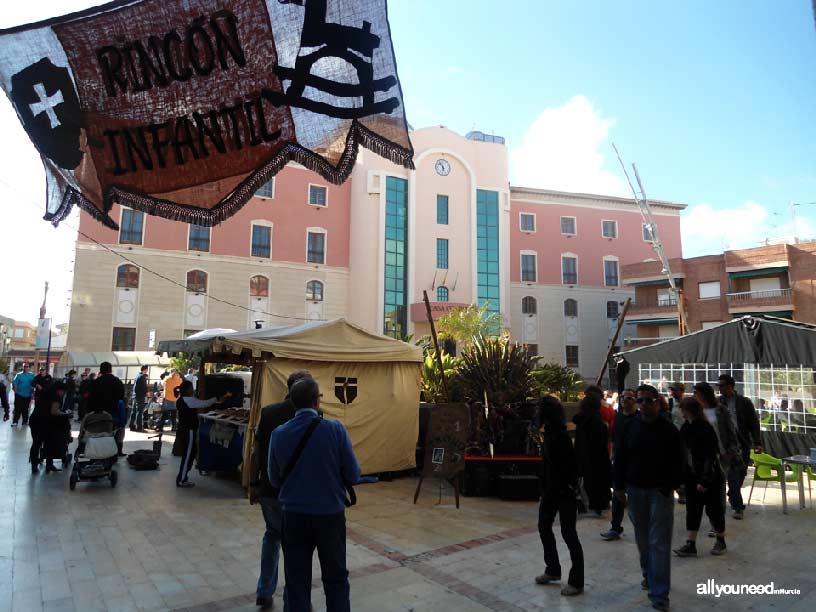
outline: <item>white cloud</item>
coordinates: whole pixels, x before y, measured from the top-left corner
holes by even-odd
[[[719,253],[727,249],[749,248],[758,246],[766,240],[777,241],[796,236],[803,238],[814,236],[814,226],[809,218],[797,218],[795,232],[792,219],[785,214],[772,213],[762,204],[752,201],[747,201],[742,205],[734,208],[716,209],[705,203],[696,205],[688,209],[681,219],[681,227],[684,257],[693,257],[702,255]]]
[[[512,149],[510,155],[513,185],[621,196],[632,196],[628,186],[619,172],[605,169],[606,156],[603,150],[612,150],[607,139],[616,120],[602,117],[589,100],[582,95],[576,95],[562,106],[544,109],[527,130],[520,145]]]

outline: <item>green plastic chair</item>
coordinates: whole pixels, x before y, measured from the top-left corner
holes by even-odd
[[[816,480],[816,472],[811,466],[805,466],[805,473],[807,477],[808,482],[808,486],[809,502],[812,508],[812,495],[811,482]]]
[[[766,453],[755,453],[752,449],[750,456],[755,468],[754,475],[748,501],[749,506],[756,481],[765,482],[765,488],[763,494],[763,504],[764,502],[768,482],[777,482],[782,484],[784,475],[784,482],[798,482],[802,466],[795,465],[791,465],[792,471],[789,473],[783,470],[781,459],[776,458]]]

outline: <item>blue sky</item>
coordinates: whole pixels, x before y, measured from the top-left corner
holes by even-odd
[[[762,239],[793,235],[788,202],[816,202],[816,121],[812,118],[816,93],[816,32],[810,0],[738,1],[527,0],[390,0],[390,20],[409,120],[414,127],[443,124],[461,133],[476,129],[505,136],[511,153],[511,176],[514,184],[570,190],[629,195],[610,145],[614,140],[627,161],[636,161],[649,196],[688,203],[683,223],[684,255],[690,256],[755,245]],[[65,225],[55,230],[41,220],[44,180],[41,164],[5,98],[0,101],[0,129],[4,136],[0,151],[0,195],[4,208],[5,231],[0,238],[0,259],[8,265],[7,290],[0,295],[0,314],[32,321],[39,305],[43,280],[50,279],[49,313],[58,321],[66,320],[75,234]],[[30,22],[100,3],[86,0],[43,0],[29,3],[8,3],[0,17],[0,28]],[[816,207],[798,206],[797,234],[804,238],[816,238]],[[23,254],[33,263],[26,268],[19,263]]]
[[[391,0],[390,17],[409,120],[415,127],[440,123],[463,133],[474,128],[506,136],[511,151],[519,147],[536,119],[549,110],[548,117],[524,151],[533,163],[539,154],[543,163],[518,175],[519,156],[511,166],[512,181],[544,187],[563,181],[566,188],[592,190],[593,185],[608,186],[621,176],[610,143],[614,140],[627,161],[636,161],[649,196],[689,203],[689,221],[683,226],[685,255],[718,252],[725,246],[748,246],[764,238],[792,234],[788,201],[809,202],[816,200],[816,121],[812,120],[816,91],[816,32],[812,6],[808,0],[761,1],[608,1],[412,2]],[[815,238],[816,205],[797,207],[798,234]],[[567,159],[573,167],[547,169],[585,128],[593,132]],[[569,101],[582,95],[580,109]]]

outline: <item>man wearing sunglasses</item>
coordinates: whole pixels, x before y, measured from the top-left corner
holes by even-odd
[[[642,587],[647,590],[653,609],[668,610],[671,566],[671,545],[674,505],[673,491],[683,482],[685,459],[683,444],[678,430],[667,420],[659,417],[658,389],[650,385],[641,385],[637,390],[637,402],[641,414],[629,422],[616,446],[614,467],[616,496],[621,503],[629,505],[629,517],[634,527],[643,578]]]

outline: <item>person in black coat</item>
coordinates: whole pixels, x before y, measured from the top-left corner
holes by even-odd
[[[717,538],[711,551],[711,555],[723,555],[726,550],[725,537],[725,476],[719,460],[719,443],[716,432],[704,413],[702,405],[694,398],[688,397],[679,403],[686,422],[680,430],[688,453],[688,467],[685,480],[686,494],[686,527],[688,532],[687,543],[682,547],[673,551],[680,557],[697,556],[696,541],[704,508]]]
[[[559,515],[561,534],[570,552],[572,566],[567,583],[560,593],[565,596],[574,596],[583,592],[584,582],[584,562],[582,548],[576,532],[578,480],[575,450],[567,433],[563,408],[555,397],[544,397],[539,402],[538,419],[544,430],[542,449],[542,492],[539,511],[538,529],[544,550],[545,573],[536,577],[535,582],[542,585],[561,581],[561,568],[552,527],[556,515]]]
[[[572,419],[576,426],[575,437],[575,450],[579,477],[583,478],[583,486],[588,498],[588,508],[599,516],[608,508],[611,500],[612,471],[608,448],[608,430],[600,415],[601,397],[594,393],[588,393],[580,402],[580,412]]]
[[[37,474],[41,456],[46,458],[46,472],[60,471],[53,463],[53,459],[61,459],[65,456],[70,435],[70,424],[68,418],[60,412],[66,390],[66,386],[62,381],[58,381],[38,391],[34,409],[29,420],[32,442],[30,450],[30,460],[32,467],[32,474]]]

